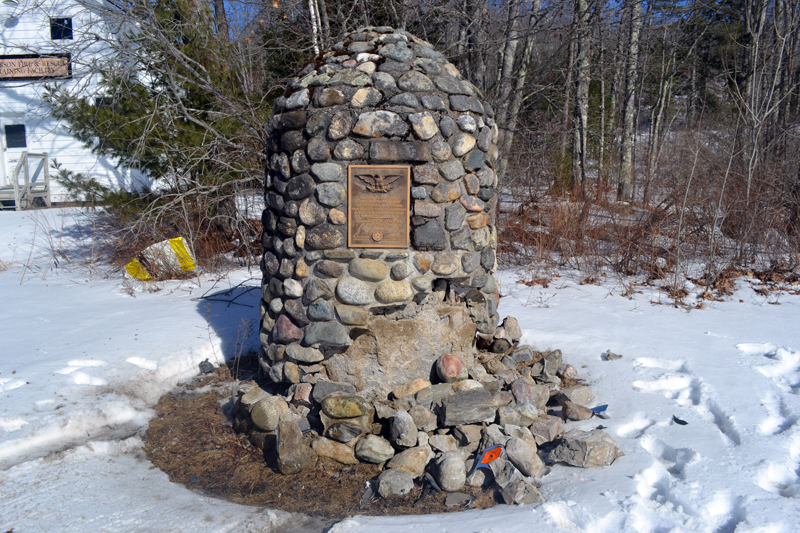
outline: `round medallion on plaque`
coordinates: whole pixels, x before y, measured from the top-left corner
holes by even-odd
[[[383,233],[380,231],[374,231],[371,236],[374,241],[377,242],[381,241],[384,237]]]

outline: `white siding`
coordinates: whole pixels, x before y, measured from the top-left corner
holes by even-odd
[[[16,8],[0,4],[0,55],[72,53],[72,80],[48,80],[49,84],[67,84],[70,88],[85,87],[90,95],[96,80],[88,76],[88,66],[99,57],[112,52],[86,35],[105,32],[106,28],[97,16],[73,0],[20,0]],[[45,86],[43,82],[0,80],[0,141],[2,153],[0,160],[0,182],[6,182],[22,149],[7,149],[4,126],[10,124],[25,124],[27,151],[31,153],[46,152],[51,160],[55,159],[64,167],[74,172],[88,173],[106,185],[122,188],[130,188],[145,183],[146,179],[138,172],[116,167],[115,161],[94,155],[70,135],[65,127],[48,116],[47,109],[41,104]],[[50,18],[72,18],[73,40],[50,40]],[[57,201],[63,198],[63,190],[57,183],[52,182],[53,199]]]

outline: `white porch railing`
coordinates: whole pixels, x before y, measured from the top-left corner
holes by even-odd
[[[48,153],[34,153],[22,152],[20,157],[10,177],[11,183],[0,186],[0,204],[3,209],[11,209],[20,210],[36,206],[44,206],[51,207],[49,166]]]

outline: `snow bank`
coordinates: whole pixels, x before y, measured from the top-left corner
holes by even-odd
[[[0,364],[0,531],[306,531],[348,533],[424,531],[457,532],[753,532],[794,532],[800,522],[800,332],[800,297],[785,294],[775,306],[745,286],[730,299],[690,313],[674,307],[656,290],[621,298],[612,286],[582,285],[567,272],[548,289],[518,285],[516,271],[501,272],[501,314],[518,317],[525,341],[542,350],[559,348],[593,388],[597,405],[608,403],[610,419],[572,423],[583,430],[602,424],[626,454],[608,468],[583,470],[555,464],[540,480],[547,504],[411,517],[353,517],[334,525],[211,499],[174,484],[144,459],[139,435],[152,413],[149,409],[162,393],[196,373],[198,363],[206,358],[217,363],[241,351],[235,340],[243,318],[257,321],[259,291],[245,286],[234,290],[237,306],[223,301],[195,300],[209,290],[213,295],[248,278],[248,272],[237,272],[225,280],[160,284],[158,292],[127,291],[120,276],[90,279],[79,269],[44,269],[49,258],[26,252],[35,228],[29,214],[0,213],[0,260],[12,266],[0,271],[2,353]],[[607,362],[601,355],[609,348],[624,358]],[[257,346],[256,334],[246,342]]]

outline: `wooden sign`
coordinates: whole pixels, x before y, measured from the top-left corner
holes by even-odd
[[[67,79],[72,77],[70,54],[64,55],[0,55],[0,80],[30,81],[48,79]]]
[[[348,175],[348,246],[370,248],[408,248],[410,244],[409,238],[410,210],[410,166],[394,165],[350,165]]]

